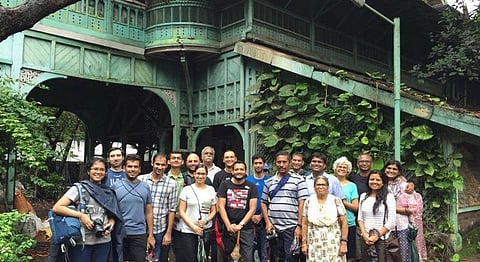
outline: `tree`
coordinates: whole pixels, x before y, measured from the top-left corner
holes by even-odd
[[[36,23],[46,16],[72,4],[79,0],[26,0],[24,3],[14,7],[5,7],[0,5],[0,42],[4,40],[9,36],[15,33],[31,28]]]
[[[478,13],[478,8],[469,13],[463,0],[457,0],[454,5],[457,9],[451,7],[444,9],[440,23],[442,26],[442,30],[436,34],[432,34],[431,40],[434,45],[431,50],[429,55],[427,64],[414,66],[412,71],[417,77],[426,78],[435,78],[444,83],[450,80],[453,80],[458,77],[472,81],[480,80],[480,17]],[[463,10],[463,14],[456,10],[458,9]]]
[[[4,156],[13,153],[17,154],[17,159],[21,161],[27,168],[39,170],[46,169],[45,161],[54,154],[48,145],[48,140],[45,134],[48,125],[53,119],[34,102],[27,101],[19,94],[13,91],[10,87],[15,83],[10,79],[4,77],[0,79],[0,155]],[[8,167],[3,158],[0,158],[0,163],[3,168]]]

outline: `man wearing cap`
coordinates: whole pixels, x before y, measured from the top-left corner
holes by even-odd
[[[254,250],[258,251],[260,262],[267,262],[267,245],[265,224],[265,220],[263,219],[261,207],[261,199],[262,195],[259,193],[256,210],[251,220],[252,220],[254,227],[256,247],[254,245]],[[246,180],[256,185],[258,192],[263,192],[263,188],[266,180],[269,178],[268,173],[269,166],[265,162],[265,158],[260,154],[255,154],[252,158],[252,162],[254,170],[254,174],[247,176]]]

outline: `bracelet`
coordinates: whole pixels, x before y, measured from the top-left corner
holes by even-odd
[[[349,241],[347,239],[343,238],[341,238],[340,242],[344,242],[346,243]]]
[[[298,223],[297,222],[297,226],[301,228],[302,228],[302,224]]]

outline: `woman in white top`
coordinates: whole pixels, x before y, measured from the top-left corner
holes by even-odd
[[[362,250],[362,261],[373,261],[371,260],[382,262],[386,261],[385,245],[384,241],[388,238],[391,230],[395,228],[396,205],[394,197],[392,194],[388,193],[387,185],[388,181],[385,173],[378,171],[371,171],[367,179],[368,187],[367,192],[361,194],[358,215],[358,225],[360,229],[364,243]]]
[[[208,240],[203,237],[204,233],[212,231],[212,220],[215,216],[216,212],[216,193],[213,187],[205,184],[208,171],[205,166],[201,165],[194,172],[195,183],[188,186],[184,187],[179,197],[180,201],[178,211],[181,219],[177,226],[178,234],[174,237],[175,241],[175,260],[178,262],[188,262],[197,261],[198,243],[199,239]]]

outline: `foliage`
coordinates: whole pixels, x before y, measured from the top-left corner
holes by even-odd
[[[33,258],[23,255],[24,251],[31,248],[35,245],[35,241],[28,236],[20,233],[16,229],[20,222],[22,218],[26,218],[26,214],[21,214],[16,211],[1,213],[0,216],[0,261],[29,261]]]
[[[52,152],[48,145],[48,141],[45,135],[45,131],[52,118],[45,113],[35,102],[30,102],[26,100],[22,96],[11,89],[14,84],[12,80],[4,77],[0,79],[0,155],[7,155],[12,153],[16,153],[17,159],[21,161],[25,167],[31,169],[44,170],[47,168],[45,163],[48,158],[52,156]],[[0,161],[5,168],[6,164]]]
[[[250,87],[251,94],[245,98],[252,104],[248,114],[255,124],[249,131],[257,133],[261,143],[273,153],[279,150],[300,151],[307,155],[313,151],[322,151],[328,155],[331,162],[342,155],[352,160],[363,152],[369,152],[374,158],[374,169],[381,169],[384,163],[393,157],[393,127],[384,120],[384,110],[374,102],[360,98],[348,93],[340,93],[326,85],[316,86],[302,81],[294,84],[281,82],[289,77],[278,70],[258,75],[258,83]],[[441,140],[432,129],[427,121],[411,117],[401,123],[401,143],[402,158],[407,176],[412,177],[418,182],[419,190],[426,199],[425,221],[433,224],[438,231],[445,233],[452,233],[452,227],[448,219],[448,208],[453,197],[456,190],[462,190],[463,180],[457,170],[461,163],[461,154],[455,153],[445,156]]]
[[[425,65],[415,65],[412,71],[416,76],[423,78],[435,77],[443,82],[456,77],[465,78],[469,80],[479,80],[480,64],[480,15],[475,11],[471,17],[467,14],[465,9],[463,15],[453,8],[447,8],[442,12],[442,17],[439,23],[443,27],[440,32],[431,35],[431,41],[433,45],[428,58],[428,63]],[[462,1],[457,1],[456,7],[463,5]]]

